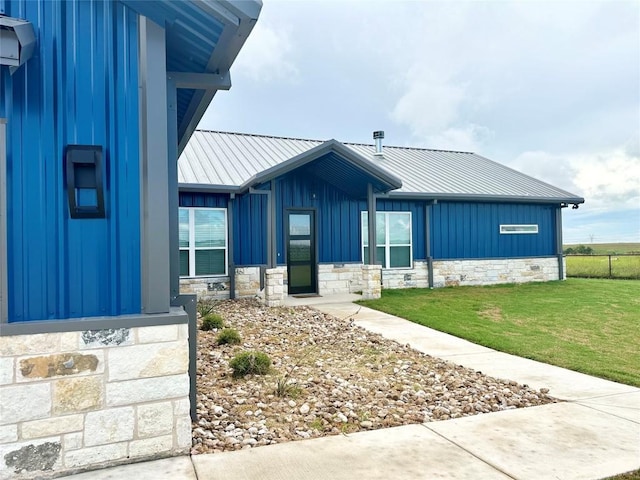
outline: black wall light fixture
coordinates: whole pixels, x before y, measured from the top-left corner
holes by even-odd
[[[104,191],[102,170],[103,156],[102,146],[90,145],[67,145],[65,151],[65,160],[64,164],[69,208],[71,218],[105,218]]]

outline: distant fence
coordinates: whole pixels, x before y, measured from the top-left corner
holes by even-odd
[[[612,254],[608,255],[566,255],[566,269],[568,277],[597,278],[640,279],[640,255],[636,254],[621,254],[615,255]]]

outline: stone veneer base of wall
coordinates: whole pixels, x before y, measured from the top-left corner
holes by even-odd
[[[433,260],[433,283],[435,288],[448,286],[483,285],[558,280],[558,257],[532,257],[528,258],[498,259]],[[364,288],[363,265],[359,263],[347,263],[343,264],[318,264],[318,294],[323,295],[362,292]],[[415,261],[412,269],[382,270],[383,288],[429,288],[427,261]],[[181,279],[181,293],[196,293],[201,298],[229,298],[229,277],[211,277]],[[243,267],[236,269],[236,297],[260,296],[260,267]],[[279,266],[283,272],[284,294],[287,294],[286,275],[286,267]]]
[[[558,261],[557,257],[535,257],[529,258],[474,260],[433,261],[434,287],[455,286],[490,285],[495,284],[553,281],[559,279]]]
[[[536,281],[547,281],[558,280],[558,262],[557,257],[533,257],[529,258],[493,259],[443,260],[433,260],[433,287],[487,285],[509,283],[522,283]],[[405,269],[383,270],[383,286],[390,289],[399,288],[428,288],[428,269],[426,261],[415,261],[412,269]]]
[[[188,362],[188,324],[182,323],[156,326],[8,336],[0,337],[0,479],[18,479],[41,478],[143,460],[187,453],[191,445]]]

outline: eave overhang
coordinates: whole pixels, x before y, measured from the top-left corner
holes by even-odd
[[[122,3],[166,29],[168,79],[174,82],[177,89],[178,156],[182,151],[218,90],[227,90],[231,87],[230,68],[257,21],[262,5],[261,0],[230,1],[226,0],[200,0],[186,1],[164,0],[120,0]]]

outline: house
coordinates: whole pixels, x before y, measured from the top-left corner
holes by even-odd
[[[369,145],[196,130],[179,159],[179,265],[182,291],[207,295],[236,297],[264,293],[269,304],[278,304],[285,294],[330,294],[362,291],[365,297],[380,295],[380,282],[386,288],[434,287],[564,279],[562,248],[562,208],[583,203],[584,199],[473,153],[386,146],[382,145],[383,132],[374,132],[375,145]]]
[[[0,478],[39,478],[111,464],[188,452],[191,445],[191,415],[195,410],[194,356],[188,354],[195,341],[195,297],[179,295],[179,272],[165,260],[178,245],[177,159],[216,92],[231,88],[229,69],[254,25],[261,8],[261,1],[92,0],[88,1],[0,0]]]

